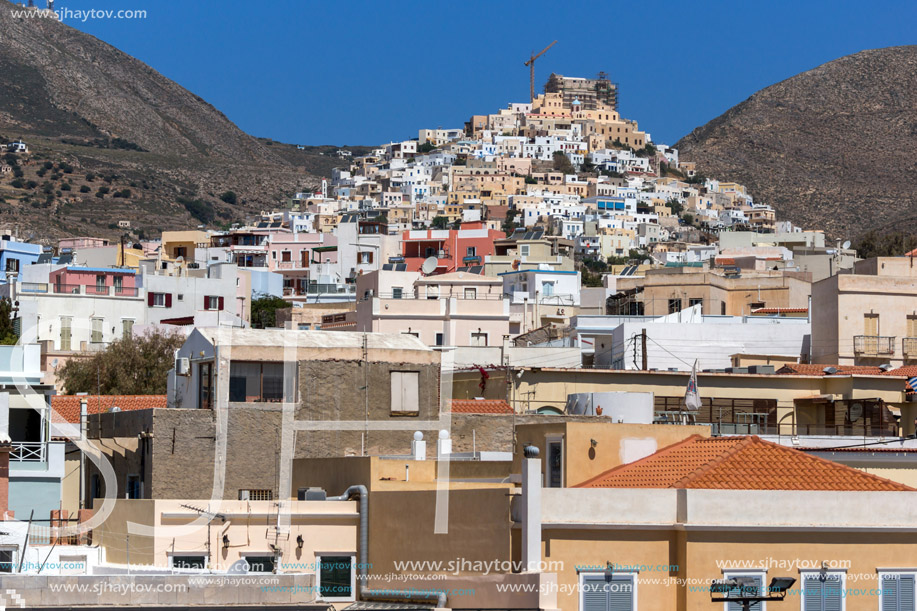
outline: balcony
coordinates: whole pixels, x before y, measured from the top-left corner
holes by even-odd
[[[906,337],[902,339],[902,351],[905,359],[917,359],[917,338]]]
[[[46,461],[47,444],[42,442],[13,442],[11,446],[10,459],[11,462],[42,462]]]
[[[863,356],[891,356],[895,354],[895,336],[873,336],[861,335],[859,336],[854,336],[854,350],[855,354]]]

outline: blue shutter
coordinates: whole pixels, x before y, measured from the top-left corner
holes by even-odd
[[[635,593],[635,578],[631,576],[621,576],[613,578],[607,582],[608,598],[608,607],[609,611],[633,611],[634,606],[633,602]]]
[[[604,576],[600,575],[588,575],[583,577],[583,593],[582,597],[583,603],[583,608],[579,611],[607,611],[606,594],[604,589],[605,581]]]
[[[824,584],[818,576],[809,576],[804,579],[803,611],[825,611],[823,606]]]
[[[899,607],[900,611],[915,611],[915,575],[901,575],[899,578],[898,592],[899,590]]]
[[[882,602],[880,611],[899,611],[899,585],[898,576],[892,575],[884,575],[880,585],[882,590],[881,597]]]
[[[764,584],[764,576],[759,574],[754,575],[730,575],[730,578],[741,577],[755,577],[757,589],[756,595],[761,595]],[[737,602],[727,602],[727,611],[743,611],[742,605]],[[729,592],[726,596],[737,596],[741,594],[737,588]]]
[[[842,581],[839,575],[827,576],[823,585],[824,589],[824,602],[823,611],[842,611],[843,605],[843,600]]]

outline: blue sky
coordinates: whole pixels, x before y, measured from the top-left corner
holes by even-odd
[[[764,87],[831,60],[864,49],[917,43],[917,2],[776,1],[728,2],[563,2],[499,0],[449,2],[445,1],[279,0],[275,2],[224,0],[57,0],[57,9],[144,9],[148,16],[141,20],[94,19],[68,23],[131,54],[214,105],[248,133],[290,143],[367,145],[414,137],[422,127],[459,127],[472,114],[485,114],[528,97],[528,71],[523,60],[556,39],[560,42],[536,62],[536,89],[552,71],[571,76],[592,76],[603,70],[619,84],[621,113],[651,133],[655,141],[671,143]]]

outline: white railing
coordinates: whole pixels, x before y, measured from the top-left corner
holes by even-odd
[[[42,462],[46,461],[46,450],[47,444],[42,442],[13,442],[11,447],[10,458],[10,462]]]

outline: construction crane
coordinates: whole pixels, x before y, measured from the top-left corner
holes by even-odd
[[[535,79],[534,66],[535,60],[541,56],[557,43],[557,39],[536,55],[533,53],[529,60],[523,63],[530,68],[530,98],[532,102],[534,102],[535,94]]]

